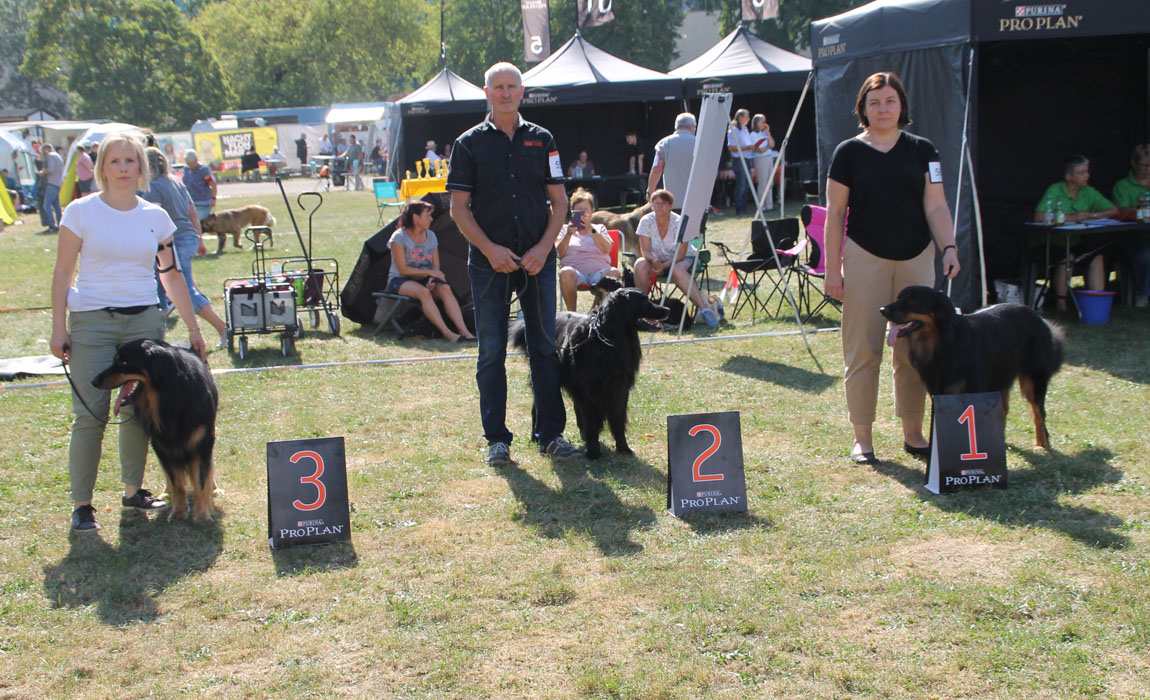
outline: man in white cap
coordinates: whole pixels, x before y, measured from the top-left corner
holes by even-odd
[[[425,145],[426,153],[424,157],[433,163],[442,158],[436,153],[437,143],[433,140],[428,140]]]

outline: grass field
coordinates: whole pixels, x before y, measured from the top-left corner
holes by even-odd
[[[922,489],[923,464],[903,454],[884,371],[874,469],[850,466],[838,333],[810,336],[817,364],[796,335],[653,346],[632,398],[629,435],[637,457],[553,465],[528,443],[530,401],[524,360],[509,358],[514,465],[496,470],[483,465],[473,358],[441,340],[398,340],[346,322],[341,337],[307,332],[286,362],[272,336],[254,338],[246,361],[219,350],[210,356],[213,369],[422,357],[420,362],[222,375],[216,458],[220,513],[209,523],[174,522],[120,514],[115,436],[109,431],[96,495],[99,535],[71,535],[66,465],[71,403],[66,388],[13,388],[43,379],[21,380],[0,393],[0,698],[287,697],[454,698],[1150,698],[1150,470],[1145,450],[1150,427],[1150,313],[1119,308],[1109,326],[1085,328],[1066,317],[1067,361],[1048,398],[1053,451],[1036,450],[1026,408],[1017,394],[1006,428],[1010,489],[938,497]],[[266,542],[266,442],[323,435],[345,438],[353,533],[351,545],[270,551]],[[665,512],[667,415],[740,410],[750,512],[740,516],[676,519]],[[33,220],[0,233],[6,273],[0,287],[0,358],[46,354],[55,239]],[[371,193],[335,192],[315,217],[314,255],[338,258],[345,278],[377,220]],[[246,274],[252,254],[232,250],[196,260],[196,278],[217,299],[224,278]],[[275,256],[298,254],[282,200],[269,194],[231,197],[220,206],[265,203],[280,221]],[[749,322],[749,315],[717,331],[692,330],[692,339],[795,329],[793,320]],[[728,216],[711,223],[712,238],[745,241],[747,220]],[[186,339],[183,325],[172,322],[169,339]],[[147,484],[163,483],[153,460]]]

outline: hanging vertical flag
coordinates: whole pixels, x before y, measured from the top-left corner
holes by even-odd
[[[604,24],[614,19],[613,10],[613,0],[577,0],[578,27],[592,27]]]
[[[779,6],[779,0],[741,0],[743,20],[761,20],[774,18],[778,18]]]
[[[550,56],[549,15],[548,0],[521,0],[521,8],[524,26],[524,46],[526,62],[538,62]]]

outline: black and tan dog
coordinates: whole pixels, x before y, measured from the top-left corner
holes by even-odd
[[[133,405],[137,419],[147,433],[168,480],[171,509],[168,519],[182,519],[188,516],[186,480],[190,485],[193,496],[193,515],[196,520],[211,519],[214,484],[214,471],[212,458],[215,436],[214,428],[218,404],[217,388],[208,367],[191,351],[171,346],[164,342],[144,339],[127,342],[118,349],[112,364],[91,381],[97,388],[109,390],[121,387],[114,409],[116,416],[124,405]]]
[[[612,291],[590,314],[563,312],[556,313],[556,341],[560,364],[560,384],[571,399],[588,459],[597,459],[602,453],[599,437],[606,421],[615,441],[616,453],[633,454],[626,440],[627,411],[629,396],[637,378],[641,360],[640,328],[659,329],[659,322],[666,318],[668,310],[653,303],[647,295],[633,287]],[[517,320],[511,329],[511,344],[520,350],[526,346],[524,324]]]
[[[881,308],[882,316],[898,326],[896,335],[909,341],[909,358],[931,395],[1000,391],[1005,414],[1011,386],[1016,378],[1032,409],[1037,445],[1049,450],[1049,438],[1045,423],[1045,397],[1050,380],[1062,364],[1064,340],[1062,330],[1049,324],[1030,308],[1017,304],[998,304],[968,315],[958,315],[946,294],[928,287],[911,286],[902,290],[895,301]]]
[[[233,236],[234,247],[241,248],[240,235],[246,228],[254,226],[260,227],[265,226],[270,228],[275,226],[276,221],[267,208],[259,205],[251,205],[235,209],[223,210],[209,215],[200,221],[203,233],[216,233],[219,237],[218,253],[222,253],[229,233]],[[267,235],[270,248],[274,246],[274,239],[270,229]]]

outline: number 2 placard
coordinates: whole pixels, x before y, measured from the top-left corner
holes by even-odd
[[[318,544],[350,540],[349,503],[347,489],[344,439],[339,437],[273,442],[267,444],[269,544],[273,549],[300,544]]]
[[[677,517],[690,512],[730,512],[747,510],[741,438],[740,417],[738,412],[668,416],[668,510]]]
[[[982,487],[1006,488],[1007,474],[1005,455],[1004,418],[1000,392],[988,392],[975,394],[933,395],[931,454],[925,485],[928,490],[937,494]]]

